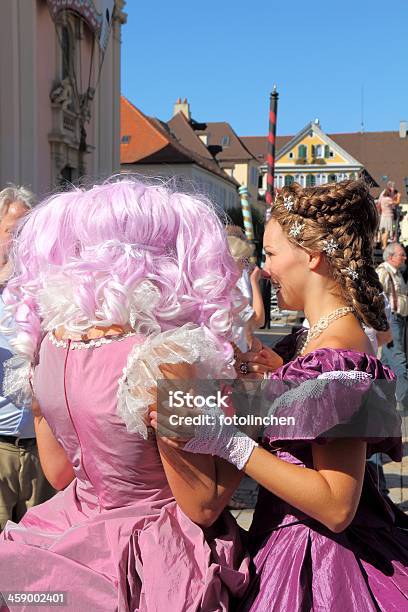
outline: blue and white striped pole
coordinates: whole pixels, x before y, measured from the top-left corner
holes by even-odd
[[[252,215],[249,200],[249,194],[247,186],[241,186],[238,190],[240,196],[241,202],[242,212],[244,224],[244,228],[247,239],[253,244],[255,239],[253,224]],[[256,257],[251,255],[250,261],[252,263],[256,263]]]

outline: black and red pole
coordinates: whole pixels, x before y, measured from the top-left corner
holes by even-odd
[[[267,184],[266,201],[267,205],[266,214],[266,221],[269,220],[270,212],[270,207],[272,206],[274,197],[275,156],[276,146],[276,134],[277,116],[278,100],[279,96],[276,85],[274,85],[273,90],[270,96],[269,125],[267,156]]]
[[[278,101],[279,95],[275,84],[273,90],[270,96],[269,123],[269,129],[267,145],[267,185],[266,198],[265,225],[269,221],[271,214],[271,208],[273,204],[274,196],[275,155],[276,147],[276,135],[277,113]],[[270,328],[271,294],[271,280],[263,279],[262,293],[265,312],[265,323],[264,328]]]

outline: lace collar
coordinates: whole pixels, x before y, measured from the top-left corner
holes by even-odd
[[[47,336],[50,342],[55,346],[59,348],[68,348],[68,345],[71,350],[77,349],[77,350],[94,348],[97,347],[114,342],[119,342],[131,336],[136,335],[136,332],[132,331],[124,334],[120,334],[112,336],[92,339],[86,340],[58,340],[55,336],[53,332],[49,332]]]

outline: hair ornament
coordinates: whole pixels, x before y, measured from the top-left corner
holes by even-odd
[[[128,257],[137,257],[134,251],[148,251],[154,253],[158,253],[162,252],[162,248],[157,246],[145,244],[137,243],[126,243],[116,239],[111,239],[95,245],[85,248],[85,251],[94,251],[101,255],[105,250],[112,248],[116,248],[121,250]]]
[[[286,195],[284,196],[283,197],[283,205],[287,211],[292,211],[292,210],[294,206],[294,199],[292,195]]]
[[[358,276],[358,272],[349,266],[346,268],[346,272],[349,277],[353,280],[357,280],[359,275]]]
[[[333,256],[335,252],[339,247],[338,243],[332,238],[329,240],[325,240],[324,242],[323,251],[329,256]]]
[[[298,238],[302,232],[306,224],[295,221],[292,225],[288,235],[294,238]]]

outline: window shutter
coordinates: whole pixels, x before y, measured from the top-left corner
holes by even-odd
[[[302,159],[306,158],[306,146],[304,145],[300,145],[298,149],[298,154],[299,158],[303,158]]]
[[[330,156],[330,147],[327,145],[325,145],[325,151],[324,155],[326,159],[327,158]]]
[[[314,159],[316,156],[316,149],[315,145],[311,145],[311,154]]]

